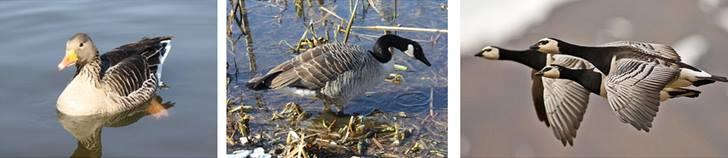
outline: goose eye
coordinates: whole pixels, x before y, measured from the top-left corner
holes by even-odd
[[[544,69],[544,72],[549,71],[553,68],[550,67],[548,67]]]
[[[544,45],[548,44],[549,41],[545,40],[539,42],[540,45]]]
[[[489,52],[493,50],[490,48],[488,48],[483,50],[486,52]]]
[[[80,43],[79,47],[83,47],[84,45],[84,43]]]

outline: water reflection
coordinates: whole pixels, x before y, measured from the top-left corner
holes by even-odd
[[[128,126],[135,123],[143,117],[151,115],[156,118],[160,118],[167,115],[166,110],[174,106],[174,102],[164,102],[160,96],[157,96],[144,105],[129,110],[111,114],[104,114],[85,116],[71,116],[58,112],[58,120],[65,130],[77,140],[77,146],[70,157],[102,157],[102,150],[101,133],[103,128],[106,127],[116,128]]]

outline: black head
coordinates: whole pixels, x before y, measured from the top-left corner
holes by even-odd
[[[58,67],[59,71],[64,69],[72,65],[77,65],[77,67],[83,66],[85,64],[92,61],[96,57],[98,56],[98,51],[91,39],[87,34],[83,33],[77,33],[68,40],[66,44],[65,55],[61,62],[59,63]]]
[[[377,41],[373,47],[373,51],[372,53],[377,60],[383,63],[385,63],[391,60],[392,54],[389,50],[390,47],[393,47],[399,50],[408,56],[416,59],[428,66],[432,66],[431,65],[425,56],[422,47],[415,41],[397,36],[397,35],[388,34],[380,37]]]

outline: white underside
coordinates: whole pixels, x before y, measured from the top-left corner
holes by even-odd
[[[315,98],[316,96],[316,92],[312,90],[306,89],[295,88],[287,87],[283,87],[285,88],[280,88],[279,91],[286,93],[289,95],[300,97],[309,98]]]
[[[704,71],[696,71],[689,69],[685,68],[681,68],[681,70],[678,78],[667,85],[666,87],[676,88],[687,87],[692,85],[692,83],[698,80],[698,77],[709,77],[713,76]]]
[[[82,79],[78,79],[81,77],[76,77],[69,83],[59,97],[57,101],[57,109],[58,111],[67,115],[78,116],[82,116],[99,114],[108,112],[109,110],[110,101],[103,91],[103,90],[94,87],[87,81]]]

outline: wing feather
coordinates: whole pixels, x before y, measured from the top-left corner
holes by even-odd
[[[679,70],[668,66],[652,62],[627,58],[617,60],[617,67],[614,74],[610,74],[606,79],[607,98],[611,107],[615,111],[622,122],[632,124],[637,130],[644,130],[648,132],[652,126],[652,122],[659,109],[659,92],[679,74]]]

